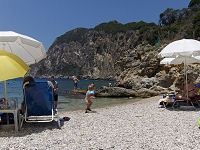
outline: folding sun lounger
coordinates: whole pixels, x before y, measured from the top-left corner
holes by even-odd
[[[195,102],[199,107],[200,95],[198,94],[200,94],[198,91],[197,94],[195,98],[190,100],[184,100],[178,99],[174,99],[174,102],[172,106],[174,109],[174,105],[178,102],[182,102],[186,101],[192,105],[190,106],[194,106],[192,107],[196,108],[194,105]],[[196,84],[198,85],[195,85],[195,88],[200,89],[200,84]]]
[[[27,122],[52,122],[55,117],[58,124],[58,128],[60,128],[60,122],[58,113],[55,114],[54,111],[54,104],[53,89],[49,86],[48,82],[31,82],[24,90],[24,114],[21,118],[19,122],[20,122],[20,128],[22,127],[24,119],[26,123]]]
[[[195,105],[193,104],[196,103],[199,107],[199,103],[200,97],[197,97],[191,100],[187,100],[175,99],[173,104],[172,107],[173,109],[175,105],[176,104],[180,102],[186,102],[190,104],[192,105],[190,106],[192,106],[196,109]]]

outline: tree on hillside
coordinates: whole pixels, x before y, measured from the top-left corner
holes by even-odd
[[[194,7],[200,7],[200,0],[191,0],[188,6],[189,8]]]
[[[200,36],[200,11],[198,11],[193,18],[192,23],[193,23],[194,33],[195,38],[199,38]]]
[[[178,16],[178,10],[175,10],[171,8],[169,8],[162,13],[160,15],[159,25],[161,26],[170,25],[175,22]]]

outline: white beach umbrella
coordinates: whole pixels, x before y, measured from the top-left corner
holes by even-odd
[[[0,50],[4,50],[8,52],[12,53],[17,56],[21,58],[27,65],[30,65],[38,62],[44,58],[46,57],[46,51],[42,43],[30,37],[10,31],[0,31]]]
[[[182,64],[183,62],[184,66],[184,72],[186,76],[186,86],[187,84],[187,74],[186,69],[187,71],[187,65],[189,64],[200,63],[200,56],[190,57],[185,57],[179,56],[175,58],[164,58],[161,62],[160,60],[160,64]],[[188,92],[187,90],[187,94],[188,96]],[[186,87],[187,89],[187,86]]]
[[[171,43],[166,46],[158,55],[158,57],[168,57],[167,59],[165,58],[166,59],[160,62],[163,64],[168,62],[166,61],[170,61],[171,62],[167,64],[179,64],[184,63],[184,71],[186,76],[186,80],[187,98],[188,96],[187,78],[187,74],[186,69],[187,64],[198,63],[200,63],[199,59],[198,61],[200,54],[200,42],[196,40],[192,39],[181,39],[183,40],[178,40]],[[196,56],[198,57],[193,57]]]
[[[160,60],[160,64],[182,64],[182,63],[186,65],[188,64],[199,63],[200,63],[200,56],[198,56],[192,57],[194,56],[190,57],[183,57],[179,56],[175,58],[164,58],[161,62]]]
[[[178,40],[171,43],[166,46],[158,55],[158,57],[171,57],[176,58],[177,56],[181,56],[185,57],[186,55],[186,57],[199,56],[200,54],[200,41],[199,41],[192,39],[181,39],[183,40]]]

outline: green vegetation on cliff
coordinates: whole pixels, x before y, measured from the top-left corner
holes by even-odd
[[[115,20],[116,21],[111,21],[107,23],[103,23],[99,25],[98,25],[93,29],[99,31],[103,31],[109,34],[115,34],[121,32],[126,32],[132,30],[138,30],[139,32],[139,38],[142,42],[142,40],[148,41],[150,44],[154,44],[157,38],[158,34],[157,30],[158,26],[154,23],[147,23],[143,21],[138,22],[134,22],[125,24],[122,24],[118,22]]]
[[[101,30],[102,30],[106,32],[106,33],[110,33],[114,34],[120,32],[126,32],[130,30],[139,30],[141,34],[142,32],[143,34],[143,32],[148,30],[152,28],[156,28],[158,26],[154,23],[146,23],[142,21],[138,22],[134,22],[125,24],[122,24],[118,22],[115,20],[116,21],[111,21],[107,23],[103,23],[99,25],[98,25],[93,29],[98,31]]]
[[[188,6],[189,8],[194,7],[199,7],[200,5],[200,0],[191,0]]]
[[[79,28],[69,31],[62,35],[56,38],[55,42],[50,46],[52,47],[56,44],[58,45],[64,43],[68,43],[73,41],[83,43],[85,42],[85,33],[87,33],[89,29],[85,28]]]

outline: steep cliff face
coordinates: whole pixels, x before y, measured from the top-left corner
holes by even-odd
[[[118,86],[124,87],[130,89],[138,90],[142,88],[149,88],[155,85],[159,82],[155,76],[164,70],[163,66],[160,63],[160,59],[156,58],[158,53],[162,47],[158,48],[154,46],[150,45],[148,41],[140,41],[140,35],[138,30],[131,30],[124,32],[120,32],[115,34],[107,33],[103,31],[99,31],[88,29],[81,29],[83,28],[70,31],[70,37],[73,35],[77,39],[67,39],[63,42],[63,37],[59,37],[50,48],[47,54],[47,58],[35,65],[31,67],[31,71],[30,74],[36,77],[48,77],[52,75],[63,78],[69,78],[76,74],[79,78],[96,79],[115,79]],[[173,80],[167,85],[164,78],[163,80],[164,84],[162,86],[167,86],[171,84]],[[157,78],[162,78],[162,74],[161,76]],[[62,40],[58,39],[61,38]]]
[[[133,49],[138,43],[138,31],[127,31],[126,33],[108,34],[102,31],[88,30],[81,35],[85,42],[78,41],[76,40],[65,43],[59,43],[55,42],[49,49],[47,54],[47,58],[42,61],[38,64],[31,67],[31,73],[35,76],[40,76],[38,77],[45,76],[54,75],[57,77],[66,77],[66,78],[71,76],[76,75],[83,78],[91,78],[96,79],[100,78],[105,79],[112,79],[121,74],[121,65],[117,62],[124,57],[128,50]],[[76,29],[72,31],[75,34],[82,29]]]

